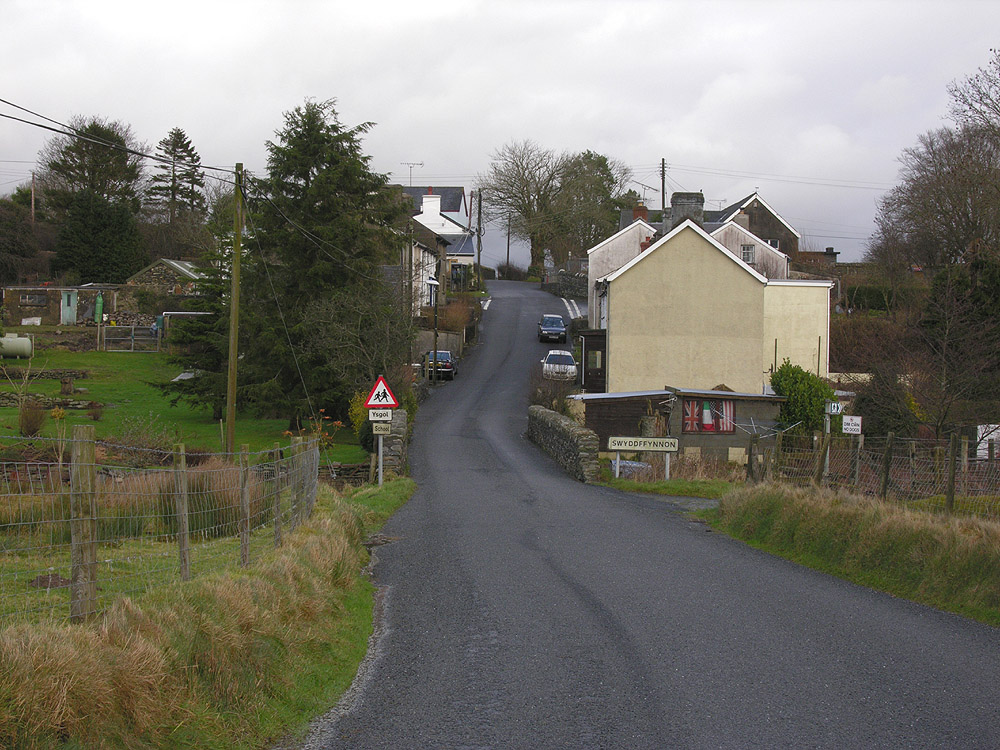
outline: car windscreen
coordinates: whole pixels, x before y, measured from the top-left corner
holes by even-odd
[[[564,327],[564,321],[559,317],[544,317],[542,321],[542,326],[557,327]]]
[[[571,355],[565,354],[549,354],[546,359],[546,364],[571,365],[575,365],[575,361]]]

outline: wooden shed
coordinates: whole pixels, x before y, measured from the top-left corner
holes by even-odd
[[[640,419],[649,416],[662,416],[666,435],[678,437],[681,454],[696,455],[730,461],[744,461],[751,435],[767,436],[773,434],[784,397],[774,395],[739,393],[723,389],[702,390],[667,388],[662,390],[615,393],[578,394],[568,397],[582,405],[584,425],[597,433],[601,450],[606,452],[609,436],[640,436]]]

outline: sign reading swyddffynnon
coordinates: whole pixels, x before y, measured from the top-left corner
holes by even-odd
[[[678,439],[673,437],[608,437],[608,450],[619,452],[629,451],[678,452]]]
[[[392,392],[389,388],[383,376],[379,376],[368,397],[365,402],[364,406],[369,409],[386,408],[398,408],[399,404]]]

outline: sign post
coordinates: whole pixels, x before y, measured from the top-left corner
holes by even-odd
[[[619,478],[619,469],[622,451],[647,452],[665,452],[665,479],[669,480],[670,474],[670,453],[677,452],[679,447],[678,439],[674,437],[608,437],[608,450],[616,452],[615,467],[615,478]]]
[[[363,406],[369,410],[369,420],[373,422],[373,435],[378,437],[378,484],[381,488],[383,482],[383,436],[391,433],[392,409],[398,408],[399,404],[385,380],[383,376],[379,376]]]

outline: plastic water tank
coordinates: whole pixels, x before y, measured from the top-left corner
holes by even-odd
[[[29,337],[22,337],[15,333],[9,333],[0,338],[0,356],[6,357],[25,358],[31,358],[33,351],[33,340]]]

